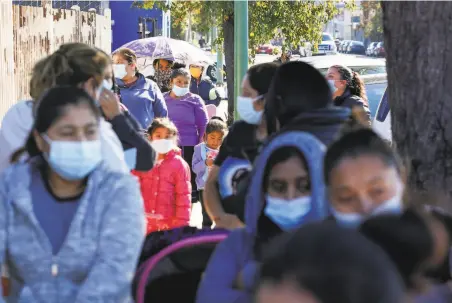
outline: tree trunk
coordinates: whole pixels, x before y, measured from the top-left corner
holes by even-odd
[[[450,86],[452,82],[452,37],[449,32],[452,27],[452,2],[434,2],[382,1],[385,49],[387,53],[388,93],[390,99],[393,139],[399,152],[407,161],[409,176],[409,183],[417,193],[433,192],[444,195],[450,200],[452,196],[452,90]]]
[[[224,50],[225,50],[226,73],[227,79],[228,103],[228,125],[232,124],[234,117],[234,104],[235,106],[234,99],[234,22],[233,15],[229,15],[223,23]]]

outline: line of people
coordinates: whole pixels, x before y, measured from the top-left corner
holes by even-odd
[[[209,117],[204,97],[190,92],[190,83],[203,77],[198,65],[192,65],[189,71],[160,60],[156,62],[157,71],[164,65],[164,77],[155,82],[138,73],[135,54],[125,48],[109,56],[102,51],[80,43],[64,44],[54,53],[38,62],[33,70],[29,91],[33,101],[18,102],[5,116],[0,133],[1,158],[0,197],[0,263],[8,268],[7,302],[130,302],[130,287],[145,240],[151,240],[157,232],[188,226],[194,193],[199,191],[203,208],[203,232],[212,232],[212,226],[231,230],[229,236],[215,248],[198,286],[196,302],[310,302],[314,303],[351,302],[400,303],[407,299],[416,302],[444,302],[451,295],[449,257],[452,240],[452,217],[437,209],[413,210],[414,197],[407,196],[407,172],[396,152],[369,128],[366,103],[358,75],[341,66],[333,66],[325,77],[311,65],[302,62],[268,63],[250,67],[244,79],[237,109],[243,119],[234,123],[228,131],[223,119]],[[128,156],[131,149],[134,161],[131,166]],[[170,90],[161,94],[162,84]]]

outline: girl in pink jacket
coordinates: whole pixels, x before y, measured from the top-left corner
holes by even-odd
[[[178,136],[177,129],[173,123],[167,118],[156,118],[152,123],[148,129],[148,136],[152,146],[158,154],[158,158],[157,163],[152,170],[145,172],[132,171],[139,179],[146,212],[147,222],[147,233],[158,231],[166,230],[188,225],[190,220],[191,200],[191,192],[190,167],[181,156],[180,150],[177,146],[177,140]]]

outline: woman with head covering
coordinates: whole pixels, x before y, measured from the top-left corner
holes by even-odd
[[[210,302],[225,303],[240,302],[250,302],[256,272],[270,241],[281,233],[295,229],[309,222],[323,220],[327,214],[327,208],[324,197],[324,185],[322,179],[322,163],[324,146],[310,134],[299,132],[289,132],[280,136],[268,144],[256,159],[246,203],[245,216],[246,227],[234,230],[227,239],[218,246],[211,258],[203,279],[198,290],[197,303]]]
[[[350,117],[350,109],[342,107],[335,107],[333,103],[331,91],[325,78],[318,70],[309,64],[301,61],[295,61],[281,65],[278,69],[275,75],[271,86],[266,96],[266,100],[264,114],[267,130],[267,134],[270,135],[278,131],[295,130],[305,131],[312,134],[325,144],[329,145],[336,136],[342,125]]]

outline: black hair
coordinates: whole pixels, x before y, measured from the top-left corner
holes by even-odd
[[[286,161],[294,157],[299,158],[308,172],[309,168],[307,162],[303,154],[297,147],[291,146],[285,146],[275,150],[268,159],[264,172],[263,188],[267,188],[268,184],[268,180],[270,173],[274,166],[278,164]]]
[[[258,219],[257,228],[257,235],[255,240],[254,249],[254,257],[259,261],[262,256],[263,248],[269,241],[282,232],[280,228],[269,218],[262,212]],[[299,158],[303,163],[307,171],[309,169],[305,158],[302,152],[298,148],[291,146],[285,146],[275,150],[269,157],[264,170],[264,178],[262,186],[263,189],[266,189],[268,185],[268,181],[270,173],[274,166],[278,164],[286,161],[293,157]]]
[[[152,64],[154,68],[158,63],[159,65],[160,60],[164,60],[168,62],[171,67],[173,66],[173,61],[166,59],[154,59],[153,64]]]
[[[18,150],[12,155],[11,160],[12,163],[17,162],[22,154],[26,152],[30,158],[40,155],[42,154],[36,143],[34,135],[34,131],[36,131],[40,134],[46,133],[51,126],[60,118],[65,114],[67,107],[72,106],[78,106],[82,104],[88,105],[93,114],[98,118],[102,115],[93,98],[83,89],[72,86],[57,86],[48,90],[37,102],[35,108],[35,118],[33,127],[28,137],[24,147]]]
[[[263,261],[260,272],[259,284],[270,282],[279,284],[288,281],[294,282],[298,288],[311,294],[321,303],[400,303],[405,295],[405,289],[396,268],[386,254],[376,245],[354,230],[341,228],[332,222],[321,222],[319,223],[309,224],[293,232],[284,233],[272,242]]]
[[[267,131],[270,136],[277,131],[277,122],[282,127],[291,122],[292,119],[302,113],[331,106],[333,105],[332,93],[324,76],[315,68],[309,64],[301,61],[293,61],[281,65],[277,70],[265,99],[266,99],[264,113],[267,126]]]
[[[178,68],[180,69],[174,69],[171,74],[170,79],[171,80],[172,80],[180,76],[187,77],[185,78],[191,79],[191,77],[190,73],[187,69],[183,68]]]
[[[263,95],[267,94],[269,87],[278,67],[278,65],[274,63],[264,63],[258,64],[253,66],[249,68],[247,72],[248,80],[252,88],[256,90],[260,94],[258,95]]]
[[[150,137],[154,133],[156,129],[160,128],[164,128],[168,129],[170,135],[177,137],[178,137],[178,132],[177,128],[173,122],[170,119],[166,118],[155,118],[149,126],[147,130],[147,133]]]
[[[346,80],[346,87],[352,95],[360,97],[366,105],[370,105],[368,103],[364,82],[361,78],[358,73],[352,70],[346,66],[338,65],[330,66],[336,69],[340,75],[341,80]]]
[[[356,158],[360,156],[367,155],[376,156],[388,166],[396,168],[399,173],[402,173],[403,165],[401,160],[396,152],[379,136],[370,128],[363,127],[357,128],[346,132],[330,145],[325,155],[324,162],[324,175],[325,183],[329,186],[330,175],[334,168],[338,166],[341,162],[343,160],[347,158]]]
[[[225,122],[224,119],[218,116],[214,116],[209,120],[218,120],[224,122]]]
[[[450,282],[448,281],[452,280],[451,269],[450,256],[444,260],[443,264],[436,269],[426,271],[426,277],[433,279],[435,282],[440,284]],[[445,227],[449,236],[449,247],[452,246],[452,215],[449,213],[438,207],[431,207],[427,210],[432,216],[441,222]]]
[[[214,132],[220,132],[224,134],[226,133],[228,129],[226,123],[219,119],[211,119],[207,124],[205,133],[206,135],[211,133]]]
[[[412,210],[407,210],[402,216],[398,215],[383,215],[371,218],[366,221],[359,227],[359,231],[364,235],[382,248],[393,261],[402,277],[408,289],[417,289],[419,285],[415,278],[419,278],[433,252],[434,241],[430,230],[426,222],[420,214]]]
[[[173,69],[175,69],[186,68],[186,64],[178,62],[174,62],[171,67]]]

